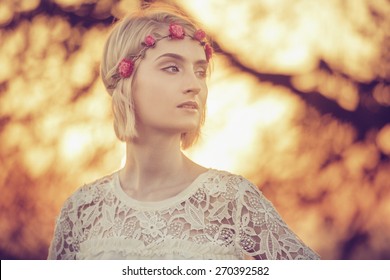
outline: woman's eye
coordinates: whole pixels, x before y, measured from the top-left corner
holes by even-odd
[[[198,70],[195,72],[198,77],[202,78],[206,78],[207,76],[207,71],[203,69],[199,70]]]
[[[179,72],[179,67],[174,65],[169,66],[162,69],[168,72],[175,73]]]

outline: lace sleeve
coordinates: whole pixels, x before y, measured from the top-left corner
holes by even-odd
[[[49,249],[48,258],[49,260],[62,259],[75,259],[79,248],[79,244],[75,229],[74,230],[75,225],[74,221],[76,220],[73,201],[70,197],[65,203],[56,221],[55,229],[53,238]]]
[[[247,180],[243,179],[239,185],[238,193],[236,203],[237,203],[236,222],[238,225],[238,245],[244,255],[248,255],[256,259],[319,259],[319,256],[302,242],[289,228],[277,212],[271,202],[267,200],[258,188]]]

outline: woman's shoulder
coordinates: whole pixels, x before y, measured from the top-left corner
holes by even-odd
[[[242,175],[235,173],[231,171],[216,169],[211,168],[210,170],[212,173],[216,181],[221,182],[228,184],[234,184],[234,183],[241,186],[245,186],[256,187],[255,184],[248,179]]]
[[[114,172],[110,174],[109,174],[89,182],[78,188],[80,189],[77,190],[82,191],[90,191],[96,189],[103,189],[112,184],[114,177],[117,173],[118,172]]]
[[[102,200],[106,195],[110,188],[114,179],[116,172],[109,174],[89,182],[79,187],[70,195],[66,201],[64,206],[71,204],[73,207],[88,204]]]
[[[210,171],[212,175],[211,177],[210,184],[218,185],[220,188],[234,190],[239,193],[248,192],[254,192],[260,194],[262,193],[257,186],[251,181],[245,177],[239,174],[230,171],[215,169],[211,169]]]

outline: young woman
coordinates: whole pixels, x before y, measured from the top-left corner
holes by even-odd
[[[253,184],[242,177],[223,171],[205,168],[192,161],[183,154],[182,149],[188,148],[196,141],[205,117],[207,93],[206,80],[212,51],[205,33],[186,17],[177,11],[166,7],[152,6],[120,21],[112,31],[106,43],[101,68],[102,79],[112,99],[115,131],[118,138],[126,142],[127,156],[124,168],[78,189],[66,202],[57,221],[54,237],[49,252],[49,259],[243,259],[247,258],[264,259],[317,259],[318,255],[305,245],[288,227],[271,204]]]

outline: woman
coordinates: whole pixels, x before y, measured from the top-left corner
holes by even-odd
[[[57,221],[55,233],[49,252],[49,259],[242,259],[246,258],[265,259],[317,259],[318,255],[305,245],[285,224],[272,205],[253,184],[242,177],[223,171],[208,169],[193,162],[183,154],[182,149],[188,148],[196,141],[205,117],[207,93],[206,79],[212,52],[206,34],[187,18],[177,11],[161,6],[153,6],[124,19],[116,25],[106,42],[101,69],[102,79],[112,99],[114,115],[114,126],[117,137],[126,142],[127,160],[123,169],[84,186],[75,192],[66,202]]]

